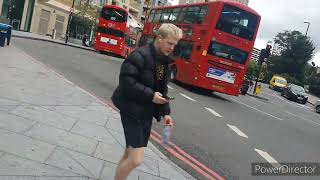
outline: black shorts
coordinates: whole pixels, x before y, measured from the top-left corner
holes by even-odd
[[[138,122],[130,117],[121,113],[120,112],[122,125],[123,126],[126,144],[126,147],[138,148],[143,147],[147,147],[148,142],[150,135],[152,124],[152,120],[147,121],[143,122]]]

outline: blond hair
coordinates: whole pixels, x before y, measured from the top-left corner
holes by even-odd
[[[157,32],[158,32],[157,34],[161,36],[163,38],[165,38],[169,36],[170,35],[175,38],[179,40],[182,38],[183,34],[182,30],[173,24],[169,23],[163,23],[159,28]]]

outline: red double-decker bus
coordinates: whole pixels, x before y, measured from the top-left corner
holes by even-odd
[[[96,36],[95,43],[95,48],[97,51],[110,53],[124,57],[127,57],[128,54],[136,48],[137,40],[139,38],[139,34],[141,34],[142,27],[140,23],[131,16],[126,9],[117,6],[111,5],[105,5],[102,9],[99,19]]]
[[[153,41],[157,29],[161,23],[171,23],[175,24],[183,30],[184,37],[178,43],[174,51],[173,56],[175,62],[172,67],[171,74],[172,79],[211,91],[215,91],[231,95],[237,96],[247,70],[261,18],[259,14],[247,6],[236,2],[226,1],[214,1],[212,2],[200,3],[162,7],[157,7],[152,9],[144,26],[143,34],[141,38],[140,45]]]

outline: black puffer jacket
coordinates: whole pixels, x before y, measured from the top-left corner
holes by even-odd
[[[139,48],[130,54],[128,58],[124,61],[121,67],[119,79],[119,85],[114,92],[111,99],[114,104],[120,111],[133,119],[137,120],[138,122],[149,121],[154,117],[160,122],[162,116],[170,114],[170,110],[169,103],[162,105],[156,105],[152,102],[155,90],[155,65],[157,58],[155,58],[156,54],[154,44],[152,43],[146,46]],[[163,94],[166,95],[168,91],[167,84],[169,80],[169,64],[171,63],[171,59],[167,56],[165,59],[165,84],[163,88],[164,90]]]

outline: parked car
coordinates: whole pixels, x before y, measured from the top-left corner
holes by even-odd
[[[317,113],[320,113],[320,100],[318,100],[315,104],[315,109]]]
[[[282,89],[281,96],[283,96],[290,100],[298,102],[301,102],[302,104],[306,104],[308,97],[306,93],[304,88],[300,86],[293,84],[291,84]]]
[[[269,83],[269,88],[275,90],[282,91],[283,88],[287,86],[287,82],[285,78],[275,75],[271,78],[271,79]]]

